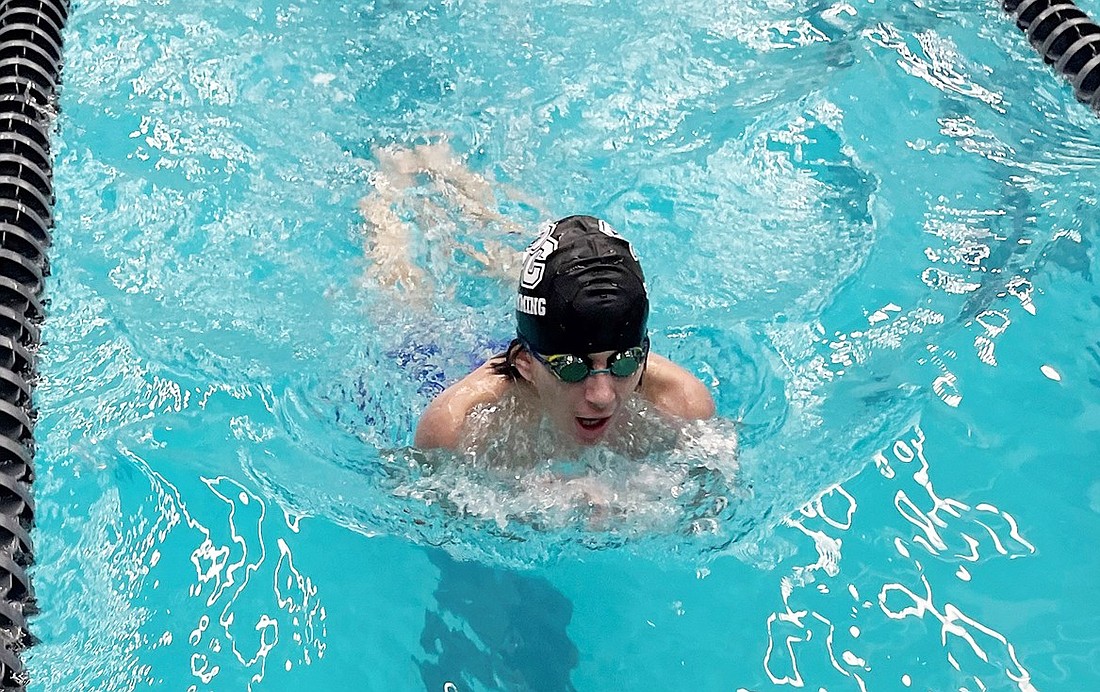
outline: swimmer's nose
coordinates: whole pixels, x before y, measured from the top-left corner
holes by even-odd
[[[601,411],[611,408],[615,404],[616,396],[611,374],[602,373],[588,376],[585,381],[585,401],[594,409]]]

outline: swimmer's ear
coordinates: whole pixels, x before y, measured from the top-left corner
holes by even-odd
[[[534,365],[530,353],[525,349],[519,349],[517,353],[513,356],[513,363],[516,370],[523,379],[529,382],[533,382],[533,369]]]

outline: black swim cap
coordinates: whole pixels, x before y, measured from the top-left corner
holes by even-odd
[[[603,221],[590,216],[571,216],[548,225],[526,251],[516,304],[517,332],[536,352],[544,354],[583,354],[622,350],[641,345],[645,338],[649,307],[642,269],[628,241]]]

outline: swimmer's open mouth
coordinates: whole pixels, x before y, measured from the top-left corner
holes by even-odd
[[[576,419],[577,435],[582,442],[591,443],[603,437],[604,433],[612,420],[609,416],[605,418],[582,418],[578,415]]]
[[[576,419],[579,425],[584,429],[588,431],[597,431],[602,429],[610,421],[610,417],[598,418],[589,418],[577,417]]]

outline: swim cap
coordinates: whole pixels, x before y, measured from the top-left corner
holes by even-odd
[[[622,350],[641,345],[645,338],[649,306],[642,270],[629,242],[603,221],[590,216],[570,216],[548,225],[526,250],[516,304],[517,332],[537,352],[545,354],[583,354]]]

